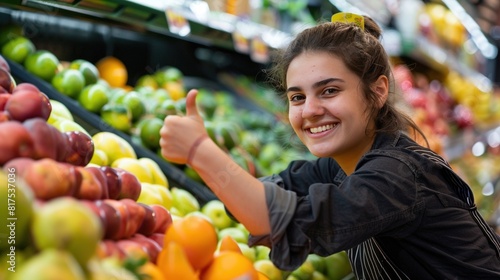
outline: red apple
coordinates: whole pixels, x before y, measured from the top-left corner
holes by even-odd
[[[13,120],[9,117],[11,116],[7,113],[9,112],[4,111],[0,111],[0,123],[10,121],[8,120]]]
[[[35,152],[33,140],[30,135],[26,128],[20,122],[14,121],[6,121],[0,123],[0,165],[4,164],[8,161],[15,158],[20,157],[33,157]]]
[[[15,83],[12,82],[14,81],[10,73],[4,69],[0,68],[0,87],[1,87],[7,91],[7,92],[12,93],[13,90],[15,86]]]
[[[145,208],[140,205],[135,201],[131,199],[125,198],[126,199],[121,199],[120,202],[124,204],[127,207],[129,215],[128,224],[128,230],[126,234],[128,236],[133,236],[138,231],[142,224],[144,220],[146,212]]]
[[[23,177],[28,184],[32,189],[36,198],[43,200],[47,200],[58,197],[65,196],[74,196],[78,189],[76,174],[74,167],[70,165],[60,163],[54,160],[46,158],[48,159],[43,159],[37,160],[30,165],[26,170]]]
[[[94,144],[91,137],[87,134],[80,131],[68,131],[63,133],[67,138],[69,142],[69,152],[64,160],[64,162],[79,166],[86,166],[90,161],[93,155],[94,151]]]
[[[57,145],[58,138],[61,137],[60,133],[56,128],[49,124],[42,118],[33,118],[27,120],[23,122],[23,126],[26,128],[34,142],[35,153],[34,157],[35,159],[48,158],[52,159],[57,160],[58,150],[61,147]]]
[[[93,173],[97,180],[101,183],[102,189],[102,195],[100,199],[108,199],[109,197],[109,195],[107,185],[107,180],[106,175],[103,170],[99,167],[95,166],[88,166],[84,168],[86,169],[92,173]]]
[[[138,258],[139,259],[145,258],[149,258],[148,252],[147,252],[145,247],[141,244],[135,241],[127,239],[123,239],[121,240],[115,241],[117,246],[124,252],[126,257]]]
[[[31,158],[23,157],[19,157],[8,161],[3,167],[4,170],[10,173],[14,172],[15,174],[21,178],[23,177],[25,172],[29,166],[35,162],[35,160]]]
[[[122,218],[120,212],[109,204],[106,203],[102,200],[98,200],[94,202],[94,203],[99,210],[99,215],[103,221],[104,225],[104,238],[115,240],[120,239],[120,231],[122,226],[125,221]]]
[[[80,199],[95,200],[101,199],[103,191],[103,187],[100,180],[95,176],[93,172],[85,168],[80,166],[74,167],[81,173],[82,179],[79,190],[75,196]]]
[[[129,221],[131,217],[125,204],[118,200],[109,199],[105,199],[104,202],[105,203],[111,206],[120,213],[120,218],[121,216],[118,232],[114,239],[122,239],[127,238],[131,236],[129,226]]]
[[[97,251],[97,256],[101,258],[101,259],[109,257],[116,257],[119,259],[124,259],[126,255],[125,256],[125,252],[122,249],[118,247],[116,242],[113,240],[109,240],[105,239],[100,242]]]
[[[151,206],[156,215],[156,225],[154,231],[154,233],[165,233],[168,228],[172,223],[173,222],[172,217],[169,211],[165,207],[161,205],[153,204]]]
[[[12,93],[13,94],[17,93],[18,92],[26,90],[29,91],[40,92],[39,88],[33,84],[29,83],[19,83],[14,89]]]
[[[109,166],[101,166],[100,168],[104,173],[106,177],[108,197],[110,199],[118,199],[119,195],[121,191],[121,179],[115,169]]]
[[[123,169],[119,168],[115,168],[119,177],[121,181],[121,189],[120,193],[118,197],[119,199],[128,198],[133,199],[131,200],[137,201],[141,192],[141,184],[137,177],[133,174]]]
[[[10,98],[12,95],[8,93],[0,93],[0,111],[3,111],[5,108],[5,106],[7,102]]]
[[[137,232],[146,236],[153,234],[156,224],[156,215],[152,207],[146,204],[142,203],[136,203],[145,209],[145,215],[142,223]]]
[[[8,63],[2,55],[0,55],[0,69],[6,70],[6,71],[10,73],[10,67]]]
[[[17,90],[9,99],[5,106],[5,110],[9,113],[12,119],[22,122],[28,119],[33,118],[39,117],[45,120],[48,120],[52,109],[50,101],[48,97],[44,93],[28,90]]]
[[[156,263],[157,258],[162,249],[162,247],[155,241],[141,234],[136,234],[129,239],[136,242],[143,246],[143,247],[146,251],[148,253],[149,259],[151,262]]]
[[[164,239],[165,233],[154,233],[148,236],[147,237],[152,240],[156,242],[159,246],[163,248],[164,246]]]

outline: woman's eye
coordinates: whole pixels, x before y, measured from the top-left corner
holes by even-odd
[[[301,95],[294,95],[290,97],[289,100],[292,101],[299,101],[303,99],[303,96]]]
[[[335,94],[335,93],[339,92],[339,90],[334,88],[328,88],[324,90],[324,94],[329,95]]]

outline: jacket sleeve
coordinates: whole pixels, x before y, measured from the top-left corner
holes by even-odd
[[[375,235],[387,232],[394,235],[406,223],[415,219],[415,209],[419,207],[415,203],[415,178],[412,171],[396,159],[387,157],[380,157],[374,160],[366,162],[347,178],[332,160],[322,159],[312,163],[299,162],[293,163],[284,171],[279,174],[261,179],[264,183],[271,227],[271,234],[266,236],[250,236],[249,245],[265,245],[271,248],[270,257],[279,268],[290,271],[301,265],[311,252],[325,256],[352,247]]]

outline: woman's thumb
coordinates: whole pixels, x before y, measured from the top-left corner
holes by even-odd
[[[199,116],[199,115],[196,103],[196,99],[198,92],[196,89],[193,89],[189,91],[186,97],[186,116]]]

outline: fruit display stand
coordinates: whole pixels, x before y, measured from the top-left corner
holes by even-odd
[[[129,142],[134,148],[138,157],[145,157],[153,159],[157,163],[168,178],[170,183],[174,186],[186,189],[190,192],[203,204],[215,198],[214,194],[204,186],[187,177],[180,169],[162,159],[155,153],[145,148],[134,143],[129,135],[118,130],[105,123],[99,116],[90,113],[86,110],[75,100],[63,95],[55,90],[52,85],[29,73],[20,65],[10,61],[12,75],[21,81],[31,83],[35,85],[51,99],[57,100],[67,106],[74,116],[78,118],[77,122],[81,124],[84,128],[88,129],[92,135],[100,131],[107,131],[118,135]]]

